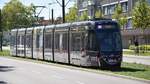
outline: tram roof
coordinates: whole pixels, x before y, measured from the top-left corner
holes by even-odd
[[[33,30],[34,27],[30,27],[28,28],[26,29],[28,30]]]
[[[33,29],[42,29],[46,26],[36,26],[38,27],[33,27]]]
[[[75,22],[70,25],[72,26],[81,26],[92,25],[96,22],[93,21],[83,21],[79,22]]]
[[[17,29],[13,29],[10,31],[14,32],[18,30]]]
[[[27,30],[40,29],[44,29],[44,28],[48,29],[59,28],[69,27],[80,26],[85,26],[94,25],[95,22],[106,22],[104,21],[111,22],[115,22],[111,20],[97,20],[95,21],[83,21],[70,23],[66,23],[53,25],[41,26],[33,27],[27,28]],[[16,30],[21,31],[25,31],[26,28],[23,28],[19,29],[13,29],[10,31],[18,31]]]
[[[47,29],[52,29],[57,25],[48,25],[44,28]]]
[[[20,28],[22,29],[18,29],[18,31],[25,31],[27,29],[24,28]]]

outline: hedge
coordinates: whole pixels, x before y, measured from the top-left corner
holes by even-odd
[[[149,50],[150,52],[150,45],[141,45],[137,47],[141,50]],[[136,49],[136,46],[135,45],[131,45],[130,44],[129,49],[134,50]]]

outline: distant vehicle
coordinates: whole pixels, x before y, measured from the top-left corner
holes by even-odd
[[[65,63],[82,66],[107,67],[113,67],[111,68],[119,67],[121,66],[122,56],[122,44],[120,31],[120,27],[119,27],[117,22],[111,20],[107,20],[103,19],[104,20],[88,21],[77,22],[52,25],[35,27],[31,28],[27,28],[15,29],[11,30],[11,39],[12,37],[11,44],[11,55],[16,56],[20,56],[27,57],[35,59],[38,59],[50,61]],[[24,48],[22,52],[18,51],[21,49],[19,47],[14,45],[24,45],[23,48]]]

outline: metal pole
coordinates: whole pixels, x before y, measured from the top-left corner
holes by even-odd
[[[51,24],[50,19],[50,7],[49,10],[49,26]]]
[[[51,10],[52,14],[52,25],[54,22],[54,17],[53,13],[54,15],[54,10],[53,9]]]
[[[43,54],[43,60],[45,60],[45,29],[46,25],[43,30],[43,50],[42,48],[43,52],[42,50]]]
[[[62,0],[62,13],[63,19],[63,23],[65,23],[65,0]]]

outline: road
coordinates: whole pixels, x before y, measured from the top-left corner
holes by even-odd
[[[90,72],[83,71],[70,69],[68,68],[58,67],[58,66],[42,64],[25,61],[18,60],[5,58],[4,57],[0,57],[0,84],[146,84],[146,82],[138,81],[129,79],[121,78],[113,76],[110,76],[102,74],[98,74]]]
[[[141,64],[150,65],[150,56],[137,56],[129,55],[131,56],[127,55],[125,55],[124,54],[123,59],[124,62],[135,63]]]

